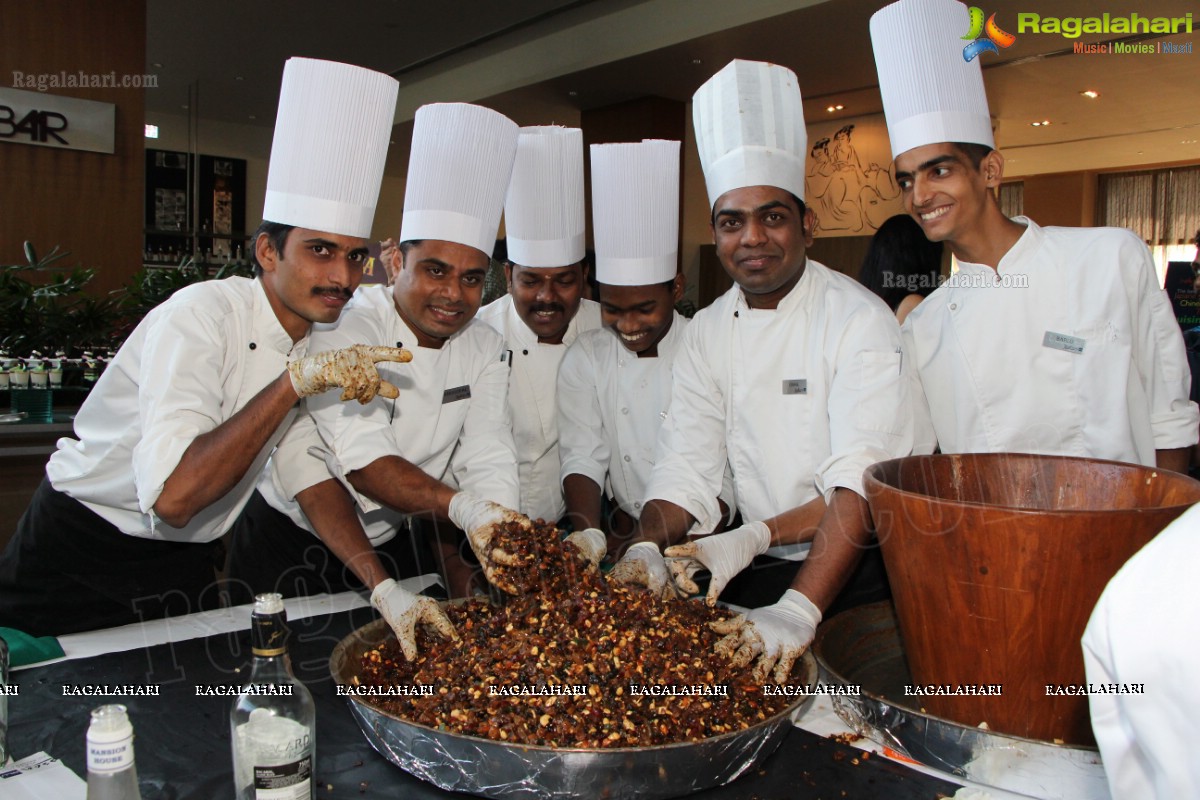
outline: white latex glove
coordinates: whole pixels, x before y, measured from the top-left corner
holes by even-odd
[[[502,550],[494,549],[491,544],[495,526],[508,522],[516,522],[525,530],[532,530],[532,521],[525,515],[496,503],[477,497],[461,490],[453,496],[449,505],[449,518],[454,524],[465,532],[469,543],[480,562],[489,581],[510,594],[520,593],[517,587],[499,577],[495,571],[496,564],[512,564],[512,558]]]
[[[379,583],[371,593],[371,602],[389,624],[400,643],[405,658],[411,662],[417,657],[416,632],[417,622],[429,625],[442,637],[455,640],[459,638],[450,621],[437,602],[431,598],[412,594],[390,578]]]
[[[400,394],[395,386],[381,379],[375,366],[377,362],[406,363],[412,361],[412,352],[399,348],[356,344],[347,348],[323,352],[297,360],[288,365],[288,372],[297,395],[302,398],[321,393],[333,387],[343,387],[342,400],[356,399],[363,404],[370,402],[377,394],[386,398],[396,398]]]
[[[603,532],[594,528],[590,528],[574,532],[567,536],[564,541],[574,544],[586,560],[594,567],[598,567],[607,552],[607,542]]]
[[[665,599],[678,596],[665,561],[657,545],[650,542],[640,542],[630,547],[610,573],[610,578],[617,582],[644,587],[654,594]]]
[[[714,606],[718,597],[730,580],[751,564],[755,557],[766,552],[770,545],[771,533],[764,522],[752,522],[732,531],[692,540],[684,544],[667,548],[664,554],[670,560],[668,564],[677,589],[685,595],[694,595],[700,590],[692,578],[700,568],[707,568],[712,574],[706,598],[708,606]]]
[[[729,658],[733,667],[744,667],[757,658],[752,675],[756,682],[764,682],[774,666],[772,681],[782,684],[788,680],[794,662],[803,654],[814,638],[816,628],[822,618],[820,610],[802,593],[790,588],[776,604],[752,610],[748,614],[709,624],[716,633],[727,634],[715,646],[716,652]]]

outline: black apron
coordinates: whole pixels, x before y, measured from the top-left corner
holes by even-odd
[[[224,560],[225,548],[220,540],[207,543],[179,543],[126,535],[78,501],[58,491],[44,477],[0,560],[0,626],[12,627],[34,635],[59,635],[122,625],[215,608],[221,606],[217,572]]]

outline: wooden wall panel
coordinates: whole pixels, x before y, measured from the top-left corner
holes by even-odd
[[[44,253],[56,245],[72,253],[64,264],[96,268],[92,291],[99,294],[116,288],[141,267],[144,151],[144,92],[155,89],[113,88],[49,89],[50,93],[116,104],[116,145],[114,154],[70,151],[0,141],[0,263],[23,263],[22,241],[29,239]],[[0,49],[0,84],[12,87],[14,70],[28,75],[84,72],[91,75],[141,76],[145,71],[146,14],[144,0],[22,0],[0,3],[0,27],[5,43]]]

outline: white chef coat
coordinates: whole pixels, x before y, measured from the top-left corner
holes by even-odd
[[[986,265],[959,262],[959,272],[911,312],[903,328],[906,355],[916,369],[927,407],[917,391],[917,414],[930,416],[942,452],[1021,452],[1093,457],[1154,466],[1155,450],[1185,447],[1197,442],[1200,413],[1189,399],[1190,375],[1181,333],[1165,293],[1159,287],[1147,247],[1131,231],[1115,228],[1042,228],[1023,216],[1014,219],[1027,228],[994,271]]]
[[[268,503],[310,533],[313,529],[294,498],[297,493],[333,476],[341,481],[356,500],[360,520],[373,545],[392,539],[403,515],[353,490],[344,476],[386,456],[400,456],[431,476],[513,509],[519,498],[515,452],[507,410],[508,366],[503,340],[495,331],[474,319],[437,349],[417,346],[417,337],[394,309],[391,286],[361,287],[335,324],[313,326],[312,348],[323,350],[343,348],[356,343],[403,347],[413,352],[413,360],[407,364],[378,363],[381,376],[400,390],[396,400],[377,397],[367,404],[340,401],[340,388],[306,399],[307,414],[302,415],[281,443],[258,488]]]
[[[1091,685],[1138,684],[1144,693],[1089,694],[1091,722],[1114,800],[1171,800],[1200,797],[1200,763],[1195,754],[1200,702],[1195,686],[1196,665],[1200,662],[1200,587],[1195,578],[1196,564],[1200,563],[1200,506],[1193,506],[1129,560],[1109,583],[1092,614],[1082,640],[1087,679]]]
[[[52,487],[72,497],[128,535],[179,542],[204,543],[223,536],[244,507],[275,444],[291,423],[296,411],[289,411],[259,452],[248,472],[229,493],[198,513],[184,528],[169,527],[151,512],[167,480],[194,439],[224,423],[285,370],[288,362],[305,355],[308,339],[293,343],[273,312],[260,281],[237,277],[185,286],[146,316],[115,356],[78,412],[73,425],[79,439],[61,438],[46,468]]]
[[[639,518],[655,457],[656,441],[671,400],[672,370],[688,319],[675,312],[671,326],[657,346],[657,357],[639,357],[625,348],[611,327],[584,332],[568,350],[559,369],[557,398],[562,480],[574,473],[588,478],[602,488],[607,485],[620,508],[635,519]],[[731,483],[721,498],[733,505]]]
[[[893,314],[879,299],[856,282],[809,258],[799,282],[774,310],[751,310],[737,285],[697,314],[686,330],[673,372],[674,385],[670,408],[658,439],[656,464],[645,499],[664,499],[689,511],[701,526],[713,526],[719,515],[717,500],[726,458],[732,471],[737,505],[746,521],[765,520],[823,495],[827,503],[838,486],[863,494],[862,473],[872,463],[909,454],[913,440],[910,404],[901,373],[900,336]]]
[[[517,448],[521,496],[519,510],[532,519],[540,518],[550,522],[557,522],[566,512],[560,477],[559,437],[557,421],[556,388],[558,369],[567,349],[582,332],[601,328],[599,303],[582,298],[578,311],[569,324],[561,345],[541,344],[516,311],[511,295],[505,295],[482,308],[477,317],[501,333],[511,354],[511,372],[509,395],[513,435]]]

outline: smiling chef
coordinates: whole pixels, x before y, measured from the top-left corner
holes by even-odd
[[[1004,158],[994,147],[992,124],[978,60],[965,62],[960,35],[970,19],[966,6],[956,0],[900,0],[872,16],[871,32],[896,173],[905,206],[930,240],[946,242],[958,261],[958,272],[908,316],[903,329],[905,352],[920,379],[914,406],[919,422],[930,419],[942,452],[1022,452],[1103,458],[1186,472],[1189,447],[1197,442],[1200,413],[1189,399],[1190,377],[1182,336],[1145,244],[1133,232],[1118,228],[1041,227],[1026,217],[1005,218],[995,193],[1003,178]],[[933,449],[926,435],[918,448]]]

